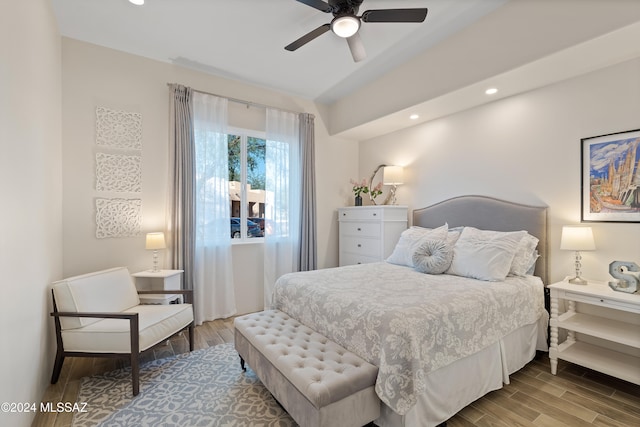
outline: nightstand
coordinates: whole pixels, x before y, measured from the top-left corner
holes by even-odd
[[[556,375],[558,360],[564,360],[640,385],[640,295],[614,291],[605,283],[592,281],[585,285],[578,285],[562,281],[548,286],[551,298],[551,317],[550,324],[551,334],[549,355],[551,362],[551,374]],[[567,339],[559,343],[559,329],[567,330]],[[565,313],[560,313],[560,301],[565,301],[566,309]]]
[[[156,290],[182,290],[182,276],[183,270],[160,270],[156,272],[148,270],[132,274],[137,290],[141,291]],[[176,302],[180,302],[180,296],[177,294],[146,294],[138,296],[142,304],[167,304]]]

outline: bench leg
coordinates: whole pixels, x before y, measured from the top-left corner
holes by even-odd
[[[240,358],[240,362],[242,371],[245,372],[246,372],[245,362],[243,358],[241,357],[243,356],[239,356]]]

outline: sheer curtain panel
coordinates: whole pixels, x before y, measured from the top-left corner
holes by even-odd
[[[270,308],[274,283],[281,275],[299,270],[301,189],[301,174],[298,114],[267,108],[266,113],[266,192],[265,215],[266,219],[264,257],[264,298],[265,308]]]
[[[230,226],[230,207],[228,173],[227,112],[228,100],[220,97],[194,92],[193,101],[194,123],[195,157],[196,161],[195,174],[196,189],[195,194],[195,222],[194,288],[196,304],[196,324],[215,319],[228,317],[236,313],[233,279]]]

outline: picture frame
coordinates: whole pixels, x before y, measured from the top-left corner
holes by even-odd
[[[640,129],[591,137],[581,139],[581,222],[608,222],[631,223],[640,222]]]

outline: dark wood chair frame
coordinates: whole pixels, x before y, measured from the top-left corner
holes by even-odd
[[[132,372],[132,387],[134,396],[139,395],[139,374],[140,356],[146,352],[152,350],[157,344],[142,352],[139,349],[139,324],[138,313],[119,312],[115,313],[103,312],[104,313],[90,312],[58,312],[54,294],[52,289],[53,308],[53,312],[49,314],[54,317],[57,345],[57,349],[51,381],[51,384],[56,384],[60,375],[65,357],[99,357],[122,358],[129,358]],[[131,353],[99,353],[87,352],[65,351],[61,334],[62,330],[60,322],[60,317],[111,318],[130,320],[130,335]],[[138,294],[182,294],[185,298],[185,302],[190,303],[193,301],[193,290],[153,290],[151,291],[138,291]],[[194,320],[188,326],[165,338],[168,339],[188,328],[189,342],[189,351],[194,351]],[[162,339],[158,344],[166,340]]]

